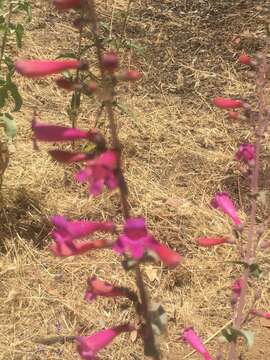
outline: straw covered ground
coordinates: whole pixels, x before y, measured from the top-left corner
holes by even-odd
[[[263,24],[268,15],[266,1],[218,1],[151,0],[131,2],[128,20],[124,29],[124,17],[128,0],[98,1],[99,15],[104,25],[103,33],[111,38],[111,48],[123,30],[126,45],[119,50],[122,67],[130,66],[143,72],[144,78],[134,86],[124,85],[119,90],[118,97],[122,110],[117,110],[120,138],[125,147],[124,156],[125,172],[130,190],[129,199],[134,216],[145,216],[155,237],[180,252],[184,258],[182,265],[171,271],[159,264],[147,265],[144,270],[145,280],[152,298],[162,302],[168,317],[168,335],[162,339],[161,346],[165,359],[200,359],[196,354],[188,356],[190,348],[177,339],[185,326],[194,326],[204,340],[211,338],[207,345],[214,355],[218,349],[217,332],[230,321],[232,313],[230,304],[231,282],[241,274],[241,266],[230,263],[238,258],[232,247],[219,247],[211,250],[198,248],[194,238],[204,235],[228,235],[231,231],[229,220],[208,206],[215,191],[228,190],[238,206],[241,218],[248,223],[249,215],[248,183],[238,170],[233,158],[237,145],[250,138],[252,132],[247,123],[229,121],[222,112],[212,108],[211,99],[214,95],[241,96],[254,103],[253,85],[245,69],[237,63],[237,57],[244,48],[248,53],[258,50],[262,44]],[[34,343],[35,338],[63,335],[88,334],[102,328],[135,318],[128,302],[101,299],[89,305],[83,299],[87,277],[97,275],[110,282],[134,287],[134,275],[123,271],[118,257],[110,251],[102,251],[67,259],[56,258],[49,252],[51,224],[48,217],[59,213],[69,218],[112,219],[121,224],[121,212],[117,192],[104,194],[97,198],[89,198],[86,187],[76,184],[73,179],[74,168],[61,166],[51,160],[46,151],[49,147],[42,144],[40,151],[33,151],[30,125],[33,111],[37,110],[42,120],[59,124],[69,124],[66,109],[70,96],[56,87],[52,78],[31,81],[15,76],[24,98],[24,105],[21,112],[17,114],[18,134],[3,185],[3,200],[0,212],[1,253],[0,262],[1,299],[0,316],[0,358],[4,360],[79,359],[73,343],[47,345]],[[74,13],[58,14],[48,1],[33,1],[33,22],[26,27],[23,49],[17,53],[11,46],[10,53],[16,58],[52,58],[77,47],[77,34],[71,25]],[[127,335],[121,335],[102,355],[102,359],[143,359],[139,340],[135,342]],[[255,344],[250,353],[244,352],[242,359],[259,360],[270,358],[270,323],[255,320],[250,326],[257,330]],[[257,307],[270,310],[269,289],[269,251],[259,257],[263,271],[260,281],[255,280],[251,295],[262,285],[263,290]],[[78,126],[86,129],[94,124],[99,105],[96,99],[86,99],[83,103]],[[269,191],[269,137],[265,138],[260,188]],[[269,193],[265,192],[267,201],[259,206],[258,221],[269,215]],[[89,49],[90,64],[95,67],[94,53]],[[101,128],[106,131],[106,119],[101,117]]]

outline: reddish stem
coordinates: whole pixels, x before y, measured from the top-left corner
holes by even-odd
[[[122,212],[124,219],[130,218],[130,206],[128,202],[128,194],[126,182],[122,171],[121,146],[118,135],[116,122],[115,120],[112,102],[113,98],[113,88],[106,88],[106,100],[104,103],[106,112],[108,116],[111,136],[112,140],[112,146],[117,152],[117,166],[119,173],[119,181],[120,199],[122,207]],[[145,344],[145,348],[149,349],[149,355],[155,360],[159,360],[160,356],[155,344],[155,339],[152,327],[149,306],[148,296],[143,279],[142,272],[138,263],[135,268],[136,274],[136,282],[140,295],[142,306],[142,310],[146,325],[146,332],[144,340]],[[98,35],[98,26],[95,2],[94,0],[88,0],[87,3],[90,19],[91,17],[92,30],[94,37],[99,67],[103,84],[106,81],[105,74],[102,62],[102,48],[99,36]]]
[[[258,97],[259,119],[259,125],[256,132],[255,153],[255,164],[252,170],[251,179],[251,194],[252,198],[251,202],[250,223],[248,231],[247,243],[245,257],[245,262],[250,265],[255,260],[257,244],[256,241],[257,238],[256,229],[257,197],[258,193],[258,188],[260,165],[260,159],[261,145],[263,138],[269,119],[269,114],[265,112],[265,87],[266,65],[266,57],[264,54],[258,69],[258,75],[256,85]],[[250,274],[250,267],[248,266],[245,270],[243,276],[243,285],[240,296],[233,323],[234,329],[240,330],[244,320],[244,310],[247,298],[248,281]],[[236,341],[232,341],[230,345],[228,360],[236,360]]]

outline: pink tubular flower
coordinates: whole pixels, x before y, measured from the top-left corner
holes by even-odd
[[[194,328],[191,327],[184,329],[183,335],[182,335],[180,339],[181,339],[187,343],[196,351],[202,355],[205,360],[213,360],[203,343],[199,336],[197,334],[193,329]]]
[[[230,119],[232,119],[236,120],[241,118],[241,114],[239,112],[235,111],[229,111],[227,114]]]
[[[221,210],[231,218],[235,224],[236,225],[240,227],[242,224],[237,214],[237,212],[233,203],[227,192],[220,192],[215,195],[215,196],[211,202],[211,204],[214,208],[218,208]]]
[[[135,81],[139,80],[142,76],[142,73],[139,72],[135,70],[127,70],[120,74],[119,73],[118,79],[124,81]]]
[[[82,139],[87,139],[94,142],[96,141],[97,133],[95,130],[91,131],[86,131],[75,128],[67,127],[63,126],[53,125],[42,123],[36,120],[32,120],[32,129],[34,133],[36,140],[43,141],[53,142],[60,141],[66,141]]]
[[[239,58],[239,62],[242,64],[246,65],[250,65],[251,59],[251,57],[246,54],[241,54]]]
[[[116,297],[120,296],[123,297],[127,297],[128,293],[127,289],[123,287],[114,286],[102,280],[95,277],[93,277],[88,279],[88,287],[85,296],[85,300],[91,301],[97,298],[97,296],[110,297]]]
[[[90,186],[89,187],[89,191],[93,196],[97,196],[101,193],[104,186],[107,186],[108,190],[113,190],[117,188],[118,184],[118,179],[116,174],[117,166],[117,153],[112,150],[108,150],[103,153],[97,158],[87,162],[87,165],[85,169],[78,172],[75,177],[78,182],[84,182],[88,181]]]
[[[88,153],[73,153],[68,151],[56,150],[50,150],[49,153],[52,157],[54,159],[59,162],[65,163],[84,162],[90,159],[93,156],[86,154]]]
[[[255,164],[255,146],[252,144],[243,144],[241,145],[240,145],[239,149],[235,156],[236,160],[241,161],[251,166],[254,166]]]
[[[61,216],[53,216],[51,220],[55,227],[52,232],[52,236],[55,241],[55,245],[52,245],[51,249],[56,256],[71,256],[84,253],[89,250],[93,249],[110,247],[110,244],[105,240],[97,240],[89,242],[80,243],[76,243],[75,240],[81,238],[88,236],[97,231],[113,232],[115,229],[115,225],[110,222],[103,222],[79,221],[68,221],[65,217]]]
[[[223,237],[207,238],[209,237],[202,237],[200,238],[199,238],[195,241],[199,244],[198,245],[205,247],[209,247],[226,243],[228,242],[228,239]]]
[[[82,0],[53,0],[53,5],[59,10],[63,10],[61,11],[68,10],[74,8],[80,7],[82,2],[80,1]]]
[[[85,63],[81,61],[75,60],[66,60],[62,61],[58,60],[19,60],[15,62],[15,70],[25,77],[35,78],[55,74],[66,70],[77,69],[85,70],[87,67]]]
[[[243,107],[244,103],[242,100],[233,99],[229,98],[217,97],[213,100],[213,104],[218,107],[222,109],[230,109],[239,108]]]
[[[250,313],[253,315],[264,318],[268,320],[270,320],[270,312],[266,312],[259,310],[255,309],[251,309]]]
[[[131,325],[127,324],[122,325],[107,329],[101,331],[89,336],[76,336],[76,340],[78,343],[78,351],[81,357],[86,360],[99,360],[96,356],[97,352],[101,350],[111,343],[118,335],[124,332],[129,332],[135,329]]]
[[[128,253],[133,259],[138,260],[142,259],[147,251],[152,252],[159,257],[159,259],[167,265],[171,267],[175,267],[179,264],[181,260],[181,256],[177,253],[166,246],[157,242],[152,235],[148,233],[145,222],[144,218],[131,218],[127,219],[124,227],[124,233],[119,236],[118,239],[112,248],[119,254]]]
[[[242,278],[238,278],[240,279],[235,280],[233,284],[232,285],[232,289],[231,304],[234,305],[238,302],[239,297],[240,297],[244,282]]]

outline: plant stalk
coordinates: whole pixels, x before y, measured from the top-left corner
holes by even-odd
[[[257,246],[256,241],[257,238],[256,231],[257,198],[259,187],[260,155],[263,136],[268,124],[270,115],[265,110],[265,91],[266,63],[265,53],[258,68],[258,74],[256,83],[256,87],[258,96],[259,120],[258,128],[256,132],[255,153],[255,164],[252,170],[250,187],[252,200],[251,200],[250,223],[248,231],[247,242],[245,257],[245,262],[250,265],[254,260],[256,256],[256,250]],[[240,296],[233,323],[233,327],[237,330],[240,330],[244,320],[244,316],[243,315],[246,301],[248,286],[248,281],[250,274],[250,268],[248,265],[243,274],[243,285]],[[236,360],[236,340],[230,343],[228,360]]]
[[[8,14],[7,17],[5,24],[5,30],[3,35],[1,47],[0,52],[0,70],[1,72],[2,63],[5,51],[6,44],[7,40],[7,37],[10,25],[11,18],[12,12],[12,2],[10,1]]]
[[[106,112],[108,117],[113,149],[115,149],[117,153],[117,167],[119,174],[119,183],[120,199],[122,207],[122,212],[124,219],[128,219],[130,216],[130,206],[128,202],[128,191],[126,182],[122,170],[122,157],[121,144],[118,136],[117,127],[114,115],[112,100],[113,100],[113,89],[105,89],[109,92],[106,95],[106,100],[104,103]],[[139,264],[137,264],[135,268],[136,274],[136,281],[139,292],[142,305],[142,311],[146,326],[146,332],[144,340],[145,344],[145,348],[149,349],[149,355],[155,360],[159,360],[160,356],[155,344],[155,339],[151,323],[151,317],[149,309],[149,301],[147,291],[143,280],[143,276]],[[95,0],[88,0],[87,3],[92,25],[92,30],[95,42],[99,68],[100,70],[102,82],[105,83],[105,72],[102,63],[102,45],[98,33],[98,26],[95,2]]]

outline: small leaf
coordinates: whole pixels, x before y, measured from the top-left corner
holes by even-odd
[[[0,89],[0,108],[4,107],[6,102],[6,100],[8,96],[7,88],[6,85],[4,87],[3,85]]]
[[[16,127],[16,123],[14,119],[10,114],[6,113],[2,114],[1,113],[0,119],[3,121],[4,125],[5,134],[10,138],[14,138],[15,137],[17,132]]]
[[[254,344],[255,335],[254,332],[253,332],[249,330],[242,330],[244,329],[240,330],[239,332],[245,339],[247,343],[248,348],[250,349]]]
[[[21,48],[22,46],[22,38],[24,30],[24,28],[21,24],[17,24],[15,31],[16,37],[16,43],[18,48]]]
[[[8,89],[10,92],[11,96],[12,96],[15,103],[15,106],[13,110],[15,112],[19,111],[21,107],[23,102],[21,96],[15,83],[11,82],[8,85]]]
[[[15,71],[14,64],[12,60],[9,56],[5,56],[3,60],[6,65],[7,65],[9,73],[13,75],[14,71]]]
[[[261,275],[263,271],[262,271],[257,263],[254,263],[250,265],[250,272],[251,276],[255,277],[256,278],[260,278]]]
[[[151,318],[151,322],[153,330],[155,334],[155,335],[159,336],[165,333],[167,328],[167,318],[166,313],[164,309],[161,304],[157,303],[151,303],[149,307],[149,310]]]

